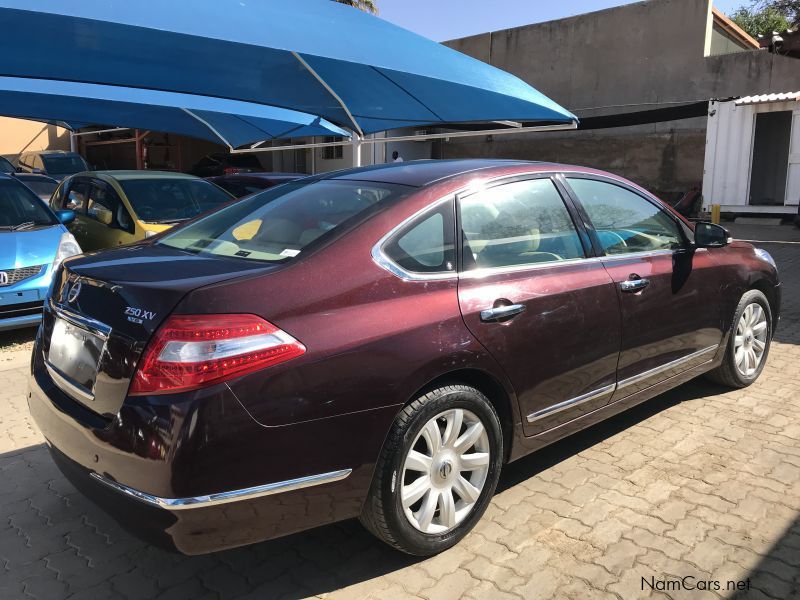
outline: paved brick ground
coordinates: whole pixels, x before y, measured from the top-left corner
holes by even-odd
[[[335,598],[622,598],[707,598],[735,596],[725,589],[728,581],[749,581],[750,590],[739,597],[785,599],[800,595],[800,245],[770,243],[787,283],[785,316],[762,379],[748,390],[731,392],[698,380],[511,466],[505,470],[500,489],[481,524],[461,545],[437,557],[419,561],[397,554],[373,539],[352,521],[279,540],[205,557],[182,557],[162,552],[134,540],[75,491],[55,469],[26,410],[24,367],[0,364],[0,598],[174,599],[261,598],[320,596]],[[722,589],[714,592],[642,589],[642,579],[664,581],[688,576],[687,582],[719,581]]]

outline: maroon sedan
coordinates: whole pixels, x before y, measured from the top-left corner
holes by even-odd
[[[151,241],[67,260],[56,276],[33,353],[29,406],[59,467],[80,488],[136,534],[188,554],[216,551],[354,517],[394,548],[424,556],[453,546],[476,524],[489,503],[503,465],[702,374],[731,387],[749,386],[763,370],[780,307],[780,287],[774,263],[767,252],[730,239],[724,228],[706,223],[692,225],[638,186],[607,173],[557,164],[471,160],[413,162],[337,172],[289,183],[226,206]]]

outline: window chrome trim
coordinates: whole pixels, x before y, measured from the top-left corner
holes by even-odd
[[[480,278],[496,274],[501,274],[566,266],[586,265],[607,261],[620,261],[628,259],[634,260],[636,259],[672,255],[678,250],[666,249],[646,251],[626,254],[578,258],[555,261],[498,267],[489,267],[459,272],[459,277],[463,279]]]
[[[247,488],[211,494],[202,496],[179,498],[165,498],[152,495],[121,484],[95,472],[90,473],[91,477],[118,492],[152,506],[169,510],[180,510],[211,507],[237,502],[250,500],[270,495],[288,492],[342,480],[350,475],[353,469],[344,469],[336,471],[314,475]]]
[[[384,245],[397,233],[412,222],[426,213],[432,211],[448,201],[454,200],[455,194],[449,194],[424,207],[394,227],[377,242],[371,249],[371,255],[374,262],[379,266],[404,281],[432,281],[456,279],[458,275],[455,264],[453,271],[445,271],[426,273],[418,273],[406,270],[389,258],[383,250]]]
[[[715,354],[720,345],[713,345],[705,348],[688,355],[680,358],[643,372],[618,382],[617,388],[620,389],[639,383],[664,372],[681,366],[703,356],[713,353]]]
[[[555,415],[563,411],[589,401],[601,398],[604,396],[609,396],[616,390],[616,384],[611,384],[572,399],[567,400],[550,406],[544,409],[532,413],[527,416],[527,421],[531,423],[549,416]]]

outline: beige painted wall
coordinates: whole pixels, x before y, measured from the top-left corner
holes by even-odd
[[[22,151],[35,151],[48,149],[53,150],[57,149],[66,150],[70,149],[69,132],[62,128],[37,122],[4,117],[0,117],[0,153],[14,163]]]

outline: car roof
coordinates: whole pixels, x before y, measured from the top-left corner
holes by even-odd
[[[434,160],[418,160],[395,163],[390,163],[333,172],[320,176],[324,179],[357,180],[401,184],[418,187],[425,186],[441,180],[460,175],[468,172],[493,168],[528,165],[532,167],[547,168],[558,168],[563,166],[552,163],[497,159],[452,159]]]
[[[201,180],[199,177],[192,175],[183,173],[168,171],[138,170],[105,170],[103,171],[91,171],[81,172],[73,175],[79,177],[97,177],[107,179],[113,179],[119,181],[135,180],[166,179]]]
[[[58,181],[46,175],[37,173],[17,172],[18,173],[8,174],[17,179],[23,181],[27,180],[30,181],[46,181],[54,183],[58,183]]]

